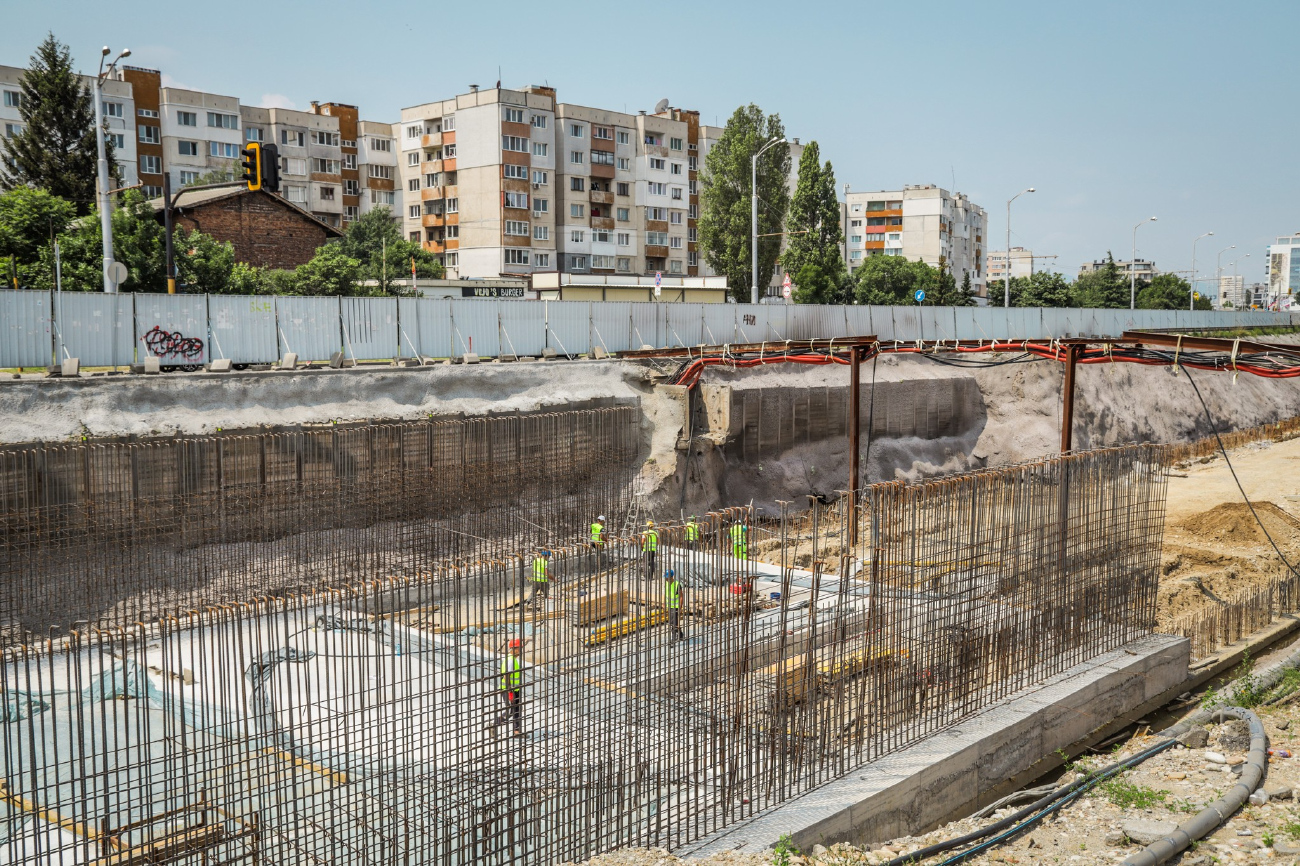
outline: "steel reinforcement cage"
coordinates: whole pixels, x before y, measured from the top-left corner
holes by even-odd
[[[110,542],[73,545],[77,525],[25,536],[29,558],[66,569],[75,554],[100,565],[80,564],[80,579],[144,581],[145,548],[172,570],[195,550],[220,543],[268,565],[242,583],[182,584],[176,598],[193,605],[133,623],[132,616],[167,598],[85,611],[107,625],[7,647],[3,662],[3,814],[0,850],[11,862],[260,862],[514,864],[578,860],[621,845],[684,845],[968,717],[991,703],[1150,631],[1153,617],[1166,485],[1164,449],[1137,445],[926,482],[874,484],[852,506],[814,510],[810,568],[782,564],[807,522],[788,516],[760,527],[747,507],[703,515],[694,529],[615,517],[596,544],[585,526],[593,506],[561,488],[555,543],[539,544],[537,509],[496,525],[511,532],[479,562],[443,563],[439,540],[421,527],[446,521],[435,508],[427,521],[375,501],[357,512],[334,486],[294,508],[334,525],[258,534],[234,515],[249,507],[268,520],[293,497],[204,502],[228,521],[135,534],[124,514],[95,524]],[[294,478],[295,497],[310,499],[318,489]],[[234,560],[218,558],[208,577],[223,576]],[[36,580],[41,568],[30,564],[16,574]]]

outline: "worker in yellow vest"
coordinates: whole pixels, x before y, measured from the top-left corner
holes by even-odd
[[[590,546],[592,553],[594,570],[599,570],[599,558],[604,546],[604,540],[603,536],[605,519],[604,515],[599,515],[595,521],[590,524]]]
[[[684,536],[687,547],[691,549],[698,549],[700,538],[700,527],[696,520],[696,516],[692,515],[690,519],[685,525]]]
[[[507,722],[512,722],[514,736],[522,736],[522,702],[523,668],[521,657],[523,642],[519,639],[511,639],[508,654],[500,660],[499,692],[505,704],[505,708],[501,715],[497,717],[490,727],[494,737],[496,729]]]
[[[548,565],[551,554],[549,550],[543,550],[535,556],[532,565],[531,579],[533,586],[533,591],[529,601],[532,605],[542,607],[549,594],[549,580]]]
[[[737,559],[743,560],[747,559],[747,526],[738,521],[730,529],[730,534],[733,547],[733,556]]]
[[[657,574],[656,567],[656,557],[658,545],[658,536],[653,519],[646,523],[646,530],[642,535],[642,546],[649,577],[653,578]]]
[[[667,610],[669,630],[672,640],[685,640],[685,635],[681,624],[682,602],[682,587],[675,575],[675,571],[670,568],[665,573],[665,602]]]

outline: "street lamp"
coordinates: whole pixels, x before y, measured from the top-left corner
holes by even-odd
[[[105,293],[116,293],[117,287],[112,275],[113,256],[109,172],[106,149],[101,85],[106,76],[112,73],[118,61],[130,56],[130,49],[125,49],[105,69],[103,60],[112,52],[108,46],[103,46],[99,68],[93,87],[97,140],[97,163],[98,185],[97,195],[100,213],[103,253],[103,284]]]
[[[1237,265],[1239,261],[1245,258],[1249,258],[1251,254],[1247,253],[1232,262],[1234,282],[1233,285],[1235,290],[1236,286],[1238,273],[1237,270]],[[1242,293],[1238,298],[1239,301],[1244,299],[1244,286]],[[1222,297],[1220,297],[1220,307],[1222,307]]]
[[[1011,258],[1011,229],[1010,225],[1011,203],[1017,198],[1026,193],[1034,193],[1036,188],[1030,187],[1013,196],[1007,203],[1006,242],[1006,262],[1004,276],[1004,307],[1009,308],[1010,304],[1010,280]]]
[[[1133,230],[1132,255],[1130,261],[1130,309],[1135,310],[1135,284],[1136,262],[1136,230],[1147,222],[1154,221],[1158,219],[1155,215],[1147,219],[1142,221],[1135,226]]]
[[[1196,245],[1199,240],[1205,237],[1213,236],[1214,232],[1210,231],[1199,236],[1193,241],[1192,254],[1191,285],[1189,291],[1189,310],[1194,310],[1194,305],[1196,282]]]
[[[770,140],[753,155],[751,162],[751,241],[752,273],[751,303],[758,304],[759,300],[758,287],[758,230],[757,226],[758,200],[756,174],[757,159],[768,149],[777,144],[783,143],[787,140],[783,137]]]
[[[1235,249],[1237,245],[1232,245],[1219,251],[1216,261],[1216,282],[1217,280],[1216,290],[1221,294],[1222,267],[1221,262],[1221,257],[1223,253],[1229,250]]]

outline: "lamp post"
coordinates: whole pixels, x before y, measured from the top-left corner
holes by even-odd
[[[1233,285],[1235,290],[1238,275],[1237,266],[1239,261],[1245,258],[1249,258],[1251,254],[1247,253],[1233,261],[1232,264],[1234,281]],[[1244,289],[1243,287],[1242,296],[1237,299],[1240,300],[1244,300]],[[1223,304],[1223,300],[1220,296],[1220,307],[1222,308]]]
[[[758,277],[758,229],[757,225],[758,203],[756,171],[757,160],[766,150],[775,145],[786,142],[786,138],[774,138],[768,142],[754,154],[751,160],[751,248],[752,270],[751,303],[758,304],[759,300]]]
[[[1155,215],[1147,219],[1142,221],[1135,226],[1133,230],[1132,255],[1130,261],[1130,309],[1135,310],[1135,284],[1136,262],[1136,230],[1147,222],[1154,221],[1158,219]]]
[[[1193,241],[1192,252],[1192,264],[1189,294],[1189,311],[1194,309],[1194,304],[1196,284],[1196,245],[1199,240],[1206,237],[1213,236],[1214,232],[1210,231],[1199,236]]]
[[[1011,203],[1017,198],[1026,193],[1035,193],[1035,188],[1031,187],[1023,190],[1007,201],[1006,240],[1006,262],[1004,276],[1004,307],[1009,308],[1010,304],[1010,280],[1011,258],[1011,229],[1010,225]]]
[[[1216,279],[1217,283],[1216,290],[1221,293],[1222,267],[1221,260],[1222,253],[1236,248],[1235,244],[1220,250],[1216,260]]]
[[[98,185],[97,196],[100,212],[103,254],[103,284],[105,293],[115,293],[117,288],[111,273],[113,257],[109,170],[106,152],[102,97],[102,83],[106,76],[112,73],[118,61],[130,56],[130,49],[125,49],[105,69],[103,60],[112,52],[108,46],[104,46],[101,53],[99,70],[94,82],[93,91],[97,140],[97,163]]]

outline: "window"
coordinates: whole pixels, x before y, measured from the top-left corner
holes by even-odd
[[[581,192],[585,191],[585,179],[581,177],[571,177],[570,182],[570,191]]]
[[[650,182],[648,184],[648,190],[649,194],[662,196],[668,194],[668,187],[666,183]]]
[[[457,155],[457,147],[455,143],[445,145],[443,149],[443,159],[454,159]]]
[[[445,257],[446,261],[445,262],[446,266],[451,267],[456,267],[458,263],[458,253],[454,252],[448,252]]]
[[[688,229],[688,235],[687,233],[688,242],[692,243],[697,242],[698,238],[698,229],[694,226],[689,226]]]
[[[408,153],[408,166],[418,166],[420,163],[420,152],[414,152]]]
[[[570,214],[571,218],[583,218],[585,215],[585,206],[582,204],[575,203],[570,205]]]
[[[307,160],[303,158],[285,158],[285,173],[289,174],[302,176],[307,174]]]
[[[123,118],[123,104],[118,102],[113,102],[103,101],[102,106],[103,114],[108,117]]]
[[[570,124],[569,129],[569,136],[575,138],[583,138],[585,134],[585,127],[580,124]]]
[[[392,206],[395,202],[395,195],[394,191],[388,190],[371,190],[370,195],[371,203],[378,205],[387,205]]]
[[[281,144],[285,146],[305,147],[306,132],[285,130],[281,130]]]
[[[143,185],[142,191],[146,199],[160,198],[163,193],[163,186],[147,185]]]
[[[617,160],[617,168],[620,170],[627,171],[631,170],[629,158],[619,157]]]
[[[339,146],[340,134],[335,132],[323,131],[316,130],[311,132],[311,139],[313,144],[338,147]]]
[[[239,119],[237,115],[226,114],[215,112],[207,112],[207,126],[215,128],[230,129],[234,130],[239,128]]]
[[[336,201],[335,191],[336,193],[336,188],[332,186],[323,186],[319,188],[319,198],[323,201]]]
[[[335,174],[340,174],[340,160],[335,160],[319,158],[312,158],[312,173]]]
[[[616,189],[617,195],[624,196],[628,196],[630,193],[630,185],[626,182],[618,182],[616,185]]]
[[[417,204],[408,206],[408,216],[412,219],[419,219],[421,216],[421,206]]]
[[[600,140],[613,141],[613,129],[606,127],[592,126],[592,140]]]
[[[654,133],[646,133],[644,136],[644,143],[648,145],[662,146],[662,136]]]
[[[571,266],[573,270],[586,270],[588,266],[588,256],[570,256]]]
[[[671,260],[669,263],[670,267],[669,268],[670,273],[678,274],[682,274],[682,262],[679,260]]]
[[[855,219],[850,221],[850,228],[858,228],[862,227],[863,223],[861,219]]]
[[[658,220],[660,221],[667,220],[667,209],[660,207],[646,207],[646,220]]]
[[[671,199],[679,201],[683,200],[683,188],[675,185],[671,190]]]
[[[666,160],[659,158],[650,157],[649,162],[649,167],[653,170],[665,170],[666,166]]]
[[[542,267],[540,268],[550,267],[550,253],[533,253],[533,263],[535,267]]]
[[[584,163],[584,153],[580,151],[571,151],[570,162],[573,164],[580,165]]]
[[[534,156],[541,157],[548,157],[549,145],[545,143],[537,142],[532,143],[532,152]]]
[[[687,211],[688,219],[698,219],[698,206],[694,204],[690,204]]]
[[[897,241],[901,239],[901,233],[888,233],[887,236],[887,240],[893,241]]]
[[[510,208],[527,209],[529,205],[528,201],[529,197],[527,193],[509,192],[504,193],[505,202],[505,206]]]
[[[290,202],[303,205],[307,204],[307,191],[306,187],[298,186],[290,186],[285,188],[285,198]]]
[[[178,153],[182,156],[199,156],[198,142],[192,141],[178,141]]]
[[[540,185],[547,185],[549,181],[549,173],[546,171],[534,170],[532,174],[532,183]]]
[[[850,243],[861,243],[863,240],[863,235],[850,235]]]
[[[547,128],[547,118],[545,115],[535,114],[531,118],[532,128],[543,129]]]
[[[691,179],[688,183],[689,192],[692,196],[698,194],[697,181]]]
[[[179,181],[182,186],[186,186],[196,182],[200,174],[198,171],[188,170],[181,170],[179,173]]]
[[[446,198],[446,213],[458,213],[458,198]],[[526,200],[524,206],[526,208]]]
[[[507,248],[505,251],[505,265],[529,265],[529,250],[525,249],[517,249]]]
[[[591,163],[594,165],[600,165],[615,166],[614,153],[594,150],[591,153]]]
[[[9,138],[15,137],[17,135],[22,132],[23,128],[22,124],[6,123],[5,126],[5,136]]]
[[[698,263],[697,252],[691,250],[688,254],[688,266],[695,267]]]
[[[445,228],[445,238],[454,240],[459,238],[459,225],[450,225]]]
[[[455,131],[455,115],[447,115],[442,120],[442,131]]]
[[[595,243],[610,243],[610,232],[605,229],[593,229],[592,234],[592,241]]]
[[[246,141],[251,142],[264,142],[264,130],[258,127],[245,127],[245,133]]]
[[[536,240],[549,240],[549,227],[542,225],[535,225],[533,228],[533,238]]]
[[[408,179],[408,192],[418,192],[420,189],[420,182],[418,178]]]
[[[393,167],[384,165],[368,164],[368,176],[371,178],[377,178],[390,180],[393,179]],[[321,162],[329,162],[322,159]],[[355,161],[352,167],[355,168]]]
[[[522,109],[514,108],[505,108],[503,111],[503,120],[506,122],[517,123],[524,124],[524,113]]]
[[[343,217],[344,221],[356,221],[359,217],[359,206],[344,206],[344,213]]]
[[[653,246],[667,246],[668,242],[668,237],[666,232],[646,232],[646,244]]]
[[[630,234],[626,232],[619,232],[616,236],[617,246],[630,246]]]
[[[626,222],[630,219],[630,208],[616,208],[616,220]]]
[[[865,237],[866,242],[879,243],[883,243],[884,239],[884,233],[867,233]]]
[[[585,231],[575,229],[570,232],[570,241],[576,243],[582,243],[585,239]]]
[[[125,148],[126,139],[124,134],[110,133],[107,138],[111,140],[113,147],[117,150],[121,150]]]
[[[22,108],[22,94],[18,91],[5,90],[3,93],[3,103],[5,107]]]
[[[617,132],[616,137],[617,143],[621,145],[630,145],[630,132],[620,130]]]
[[[369,141],[371,149],[377,152],[392,152],[393,146],[393,140],[386,138],[371,138]]]
[[[342,167],[346,170],[357,170],[357,154],[344,154],[342,157]],[[391,167],[384,167],[389,170],[389,174],[384,176],[391,178]]]
[[[683,164],[675,162],[671,164],[671,174],[676,175],[681,175],[683,172]]]
[[[210,156],[214,157],[234,159],[239,158],[240,147],[236,144],[209,141],[209,152]]]
[[[901,248],[890,248],[883,251],[885,255],[890,256],[896,256],[901,255],[902,251]]]
[[[533,203],[533,212],[535,216],[550,212],[549,211],[549,200],[544,198],[534,198]]]
[[[884,226],[886,223],[884,217],[876,217],[874,218],[867,218],[867,226]]]
[[[158,144],[161,140],[159,127],[147,125],[138,125],[139,142],[153,144]]]
[[[344,181],[344,196],[358,196],[360,188],[358,181],[350,179]]]
[[[889,226],[901,226],[903,222],[902,217],[888,217],[885,223]]]
[[[502,149],[507,151],[528,153],[528,140],[520,136],[502,135]]]
[[[869,201],[866,206],[867,211],[880,211],[886,209],[887,201]]]
[[[515,165],[506,164],[503,169],[505,178],[511,179],[528,180],[529,176],[529,170],[527,166]]]
[[[670,149],[680,151],[683,149],[683,140],[680,138],[670,138]]]
[[[683,239],[679,236],[675,236],[670,238],[670,247],[673,249],[683,249]]]
[[[423,127],[418,125],[416,126],[412,126],[406,127],[406,139],[420,139],[423,133]]]
[[[630,258],[618,258],[616,269],[621,272],[630,272],[630,265],[631,261]]]
[[[688,169],[691,171],[696,171],[698,166],[697,157],[693,155],[688,157]]]
[[[519,221],[507,220],[505,223],[505,234],[510,235],[527,237],[529,234],[529,223],[525,221]]]
[[[591,267],[594,269],[614,269],[615,263],[614,256],[594,255],[592,258]]]
[[[669,218],[670,216],[670,223],[676,225],[681,225],[683,222],[683,212],[679,210],[670,211]]]

